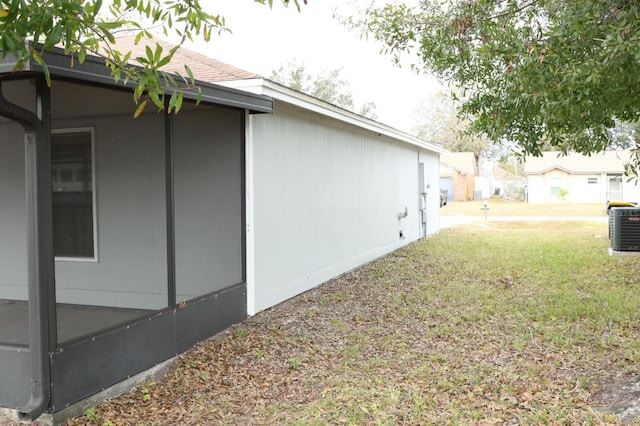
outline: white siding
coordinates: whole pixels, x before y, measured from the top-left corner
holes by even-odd
[[[440,173],[439,169],[440,165],[439,157],[437,154],[420,151],[420,162],[425,163],[425,181],[427,196],[427,204],[426,208],[427,220],[427,227],[426,231],[427,235],[431,235],[437,233],[440,229]]]
[[[527,180],[528,188],[527,186],[528,194],[528,202],[533,203],[540,203],[545,202],[545,195],[547,190],[545,185],[544,176],[542,175],[529,175]]]
[[[254,294],[255,300],[248,303],[250,313],[262,310],[307,290],[329,279],[419,238],[421,230],[419,217],[418,162],[425,162],[427,179],[430,184],[428,215],[435,219],[428,224],[429,233],[437,232],[437,198],[438,160],[414,147],[394,141],[388,137],[346,125],[314,113],[305,113],[277,102],[274,115],[252,116],[253,152],[254,262],[255,284],[248,294]],[[408,213],[406,218],[398,219],[406,207]]]
[[[605,202],[606,192],[606,176],[580,174],[582,175],[569,175],[567,186],[568,193],[565,200],[570,202],[587,203],[594,203]],[[591,178],[593,183],[589,183]]]
[[[640,180],[636,180],[632,178],[631,180],[623,176],[622,188],[622,196],[623,200],[627,201],[640,202]]]
[[[608,200],[608,174],[570,174],[564,171],[558,169],[554,169],[542,174],[528,175],[528,201],[531,203],[546,203],[561,202],[561,199],[552,195],[551,188],[558,182],[562,188],[568,189],[568,193],[564,201],[578,203],[600,203],[605,204]],[[635,180],[622,176],[622,200],[629,201],[640,201],[640,187]],[[589,183],[589,179],[595,179],[597,183]]]

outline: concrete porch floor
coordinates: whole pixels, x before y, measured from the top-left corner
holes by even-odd
[[[94,334],[100,331],[150,314],[156,311],[151,310],[119,308],[66,304],[57,304],[58,342],[62,343],[82,336]],[[4,299],[0,299],[0,345],[11,345],[28,346],[29,342],[28,307],[27,302]]]

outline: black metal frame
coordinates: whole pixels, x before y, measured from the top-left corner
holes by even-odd
[[[40,55],[51,76],[100,85],[125,88],[131,90],[135,87],[135,83],[121,81],[116,83],[110,73],[110,69],[105,64],[104,59],[92,56],[87,56],[84,62],[80,63],[76,57],[71,64],[71,58],[64,54],[64,49],[55,48],[48,51],[44,51]],[[197,89],[188,89],[183,91],[185,99],[196,101],[200,98],[201,102],[238,108],[246,109],[253,113],[272,113],[274,102],[270,96],[254,94],[236,89],[196,80],[196,85],[200,90],[200,97]],[[11,76],[14,72],[17,62],[13,56],[9,55],[0,60],[0,75],[6,74]],[[29,60],[24,65],[20,73],[28,73],[40,75],[44,74],[43,66],[33,60]],[[40,50],[40,46],[35,45],[34,49]]]
[[[169,101],[165,99],[165,116],[164,120],[165,128],[165,165],[166,213],[167,245],[167,270],[168,290],[167,295],[169,308],[175,308],[177,303],[176,294],[176,279],[175,256],[175,210],[174,187],[174,129],[173,122],[174,114],[169,112]]]
[[[174,356],[188,349],[196,343],[212,336],[233,324],[240,322],[246,318],[246,285],[242,283],[237,285],[190,302],[178,309],[166,309],[158,312],[151,316],[64,346],[51,357],[51,379],[54,391],[52,395],[51,412],[57,412],[108,387]]]
[[[26,160],[27,178],[27,205],[32,217],[27,226],[31,241],[28,255],[30,267],[29,304],[34,309],[30,319],[30,348],[0,346],[0,406],[17,409],[25,422],[34,419],[44,412],[55,413],[114,384],[153,366],[184,351],[193,345],[246,318],[246,234],[242,234],[243,282],[177,306],[176,299],[173,150],[173,114],[165,114],[165,160],[167,236],[168,307],[148,316],[96,334],[58,345],[56,336],[55,279],[51,214],[50,136],[51,132],[50,92],[45,83],[40,65],[30,62],[19,75],[23,78],[35,78],[38,103],[37,116],[42,126],[42,139],[26,138],[27,156]],[[98,58],[90,58],[72,68],[60,49],[42,54],[52,77],[93,85],[97,84],[123,89],[122,84],[116,84]],[[202,102],[257,112],[272,112],[273,100],[269,97],[202,83]],[[16,78],[16,74],[5,76],[16,64],[9,57],[0,61],[0,84],[3,78]],[[246,229],[246,200],[242,197],[242,229]],[[246,188],[244,160],[241,165],[243,178],[241,188]],[[245,131],[246,119],[243,115],[241,133]],[[241,141],[243,160],[245,156],[243,137]],[[187,99],[195,99],[195,93],[188,93]]]

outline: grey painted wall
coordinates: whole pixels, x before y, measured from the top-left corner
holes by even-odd
[[[4,294],[7,298],[18,299],[26,299],[27,268],[26,255],[26,233],[25,208],[24,147],[22,127],[14,123],[0,122],[0,295]]]
[[[316,113],[307,112],[278,101],[274,115],[252,116],[253,191],[255,282],[250,292],[249,313],[255,313],[305,291],[327,280],[420,238],[421,230],[418,202],[419,198],[418,163],[425,162],[427,179],[433,181],[437,175],[437,155],[370,131],[363,130]],[[436,194],[428,196],[428,203],[437,203]],[[428,225],[427,233],[434,233],[435,222]],[[397,216],[406,208],[408,213],[404,219]],[[434,214],[434,208],[428,206],[428,214]]]
[[[56,289],[59,302],[154,309],[167,306],[165,198],[164,193],[164,164],[163,159],[164,135],[162,115],[146,114],[135,120],[129,115],[118,115],[60,119],[54,120],[53,128],[93,127],[95,132],[96,158],[96,184],[98,239],[98,262],[56,261]]]
[[[230,109],[199,109],[176,116],[175,125],[175,153],[176,169],[175,174],[176,234],[176,275],[178,302],[224,288],[243,281],[243,217],[242,213],[243,187],[243,152],[244,112]]]
[[[26,225],[25,218],[26,212],[24,187],[25,183],[24,170],[24,134],[21,126],[0,117],[0,299],[4,293],[8,298],[19,299],[26,299],[27,272],[26,249]],[[3,83],[3,92],[7,99],[25,108],[33,110],[35,106],[35,86],[27,81],[12,81]]]
[[[56,289],[58,302],[108,306],[155,309],[167,306],[165,175],[164,170],[164,132],[163,115],[149,107],[149,112],[136,119],[132,117],[134,107],[130,93],[58,82],[53,82],[52,90],[53,129],[89,127],[95,131],[95,164],[98,232],[98,261],[56,261]],[[242,177],[243,111],[201,106],[195,109],[187,108],[177,116],[175,122],[176,144],[176,246],[178,293],[180,301],[215,291],[241,282],[243,278],[242,227]],[[21,126],[2,120],[0,124],[0,298],[26,299],[26,226],[24,220],[24,151]],[[29,83],[22,82],[11,87],[6,92],[16,94],[29,88]]]

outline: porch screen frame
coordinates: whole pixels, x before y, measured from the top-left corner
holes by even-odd
[[[95,138],[95,127],[73,127],[69,128],[51,129],[51,136],[58,135],[81,133],[89,133],[91,140],[90,144],[91,148],[91,179],[92,201],[92,222],[93,244],[93,256],[89,257],[77,256],[55,256],[55,261],[74,262],[88,262],[95,263],[99,262],[98,225],[96,179],[96,161]]]

